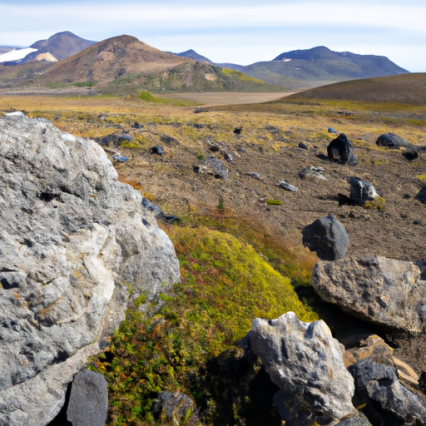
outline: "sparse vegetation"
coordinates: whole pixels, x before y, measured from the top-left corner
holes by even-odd
[[[282,205],[282,202],[278,200],[270,199],[268,199],[267,202],[268,205]]]

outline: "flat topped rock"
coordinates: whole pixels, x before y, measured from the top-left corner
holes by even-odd
[[[68,384],[76,373],[83,368],[89,357],[98,353],[109,344],[108,337],[123,318],[128,305],[129,293],[124,283],[129,283],[135,291],[132,297],[145,292],[151,301],[179,279],[179,265],[172,243],[163,231],[159,229],[152,213],[142,208],[142,196],[130,186],[117,181],[117,173],[101,147],[94,142],[62,133],[46,120],[15,116],[0,118],[0,283],[0,424],[11,426],[38,426],[48,424],[62,408]],[[148,229],[142,221],[152,224]]]
[[[342,259],[335,262],[318,262],[313,271],[312,280],[313,287],[323,300],[336,305],[345,311],[355,316],[384,327],[404,330],[412,332],[423,332],[426,328],[426,282],[424,278],[426,267],[426,262],[416,263],[402,261],[375,256],[360,256]]]

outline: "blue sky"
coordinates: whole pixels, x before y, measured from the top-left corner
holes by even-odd
[[[319,1],[264,0],[260,2],[251,0],[179,1],[162,0],[137,2],[126,0],[116,1],[102,0],[73,1],[41,0],[36,2],[25,0],[0,0],[0,45],[29,45],[37,40],[46,38],[59,31],[69,30],[82,37],[96,41],[122,34],[132,35],[159,49],[179,52],[192,48],[216,62],[229,62],[247,64],[263,60],[270,60],[285,51],[324,45],[336,51],[350,51],[362,54],[374,54],[387,56],[399,65],[413,72],[426,72],[426,2],[417,0],[398,1],[394,0],[360,0],[349,2],[329,0]]]

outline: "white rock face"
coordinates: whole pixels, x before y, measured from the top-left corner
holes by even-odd
[[[316,422],[322,425],[335,425],[338,421],[349,418],[357,418],[358,414],[352,404],[351,400],[354,393],[354,380],[344,366],[342,353],[338,341],[333,338],[330,330],[324,321],[316,321],[312,323],[302,323],[293,312],[289,312],[274,320],[254,319],[249,335],[251,348],[255,355],[259,357],[271,379],[281,390],[274,395],[274,403],[286,425],[293,426],[311,425]]]
[[[0,397],[0,426],[44,426],[56,416],[63,404],[67,385],[76,373],[83,368],[88,357],[99,352],[108,345],[108,337],[123,318],[128,305],[128,284],[135,290],[133,298],[144,292],[150,301],[179,279],[179,264],[171,241],[158,227],[154,217],[141,206],[142,196],[130,186],[118,182],[116,171],[100,146],[93,142],[62,133],[46,120],[16,115],[0,118]]]

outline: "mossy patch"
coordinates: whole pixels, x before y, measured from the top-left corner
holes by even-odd
[[[204,228],[175,227],[171,229],[170,235],[180,259],[182,282],[175,285],[171,293],[162,296],[163,306],[151,317],[135,311],[129,312],[126,320],[115,333],[110,351],[94,360],[91,368],[102,372],[108,381],[110,404],[110,425],[140,425],[155,421],[152,412],[154,395],[164,390],[185,392],[195,400],[198,406],[215,407],[217,396],[206,372],[208,365],[220,355],[233,348],[236,342],[246,335],[255,317],[275,318],[289,311],[294,311],[302,321],[314,321],[318,317],[300,302],[288,278],[281,275],[258,254],[251,245],[240,241],[229,234]],[[228,410],[238,416],[239,406],[231,406]],[[213,419],[217,414],[214,410],[206,410]]]

